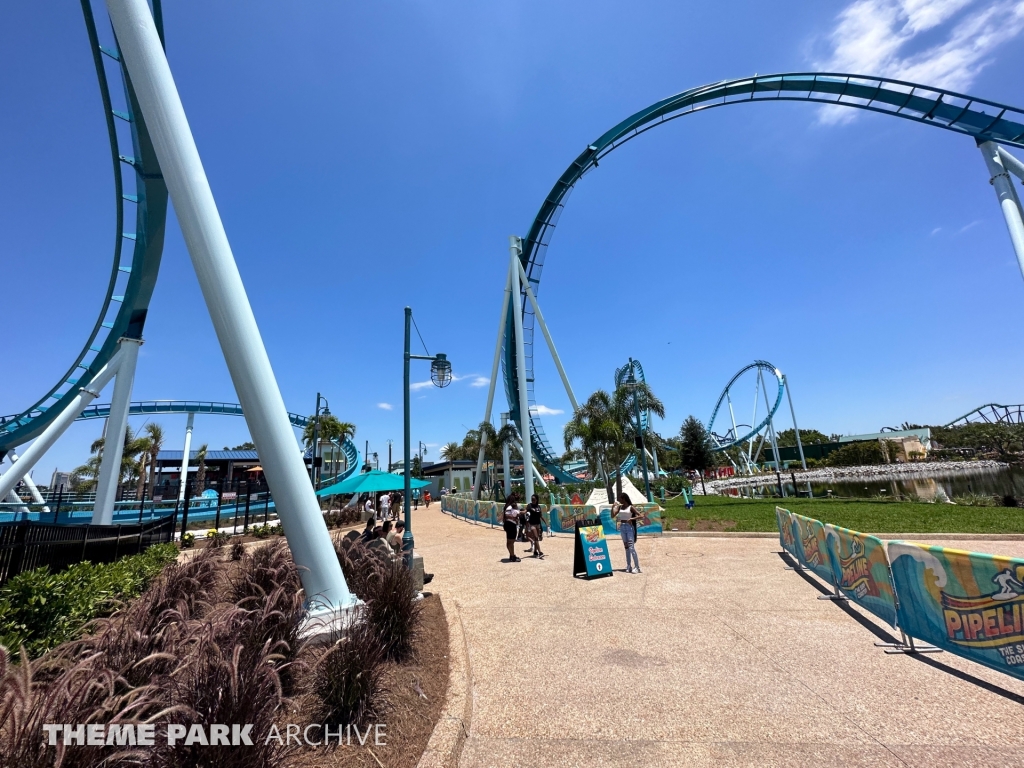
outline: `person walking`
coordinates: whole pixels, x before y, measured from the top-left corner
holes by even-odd
[[[534,494],[531,498],[531,502],[526,506],[526,525],[527,537],[531,543],[531,549],[534,557],[543,559],[544,555],[540,548],[540,544],[542,533],[542,513],[538,495]]]
[[[390,493],[386,493],[381,496],[380,502],[381,516],[383,520],[390,520],[391,514],[391,507],[392,501]]]
[[[627,566],[626,573],[642,573],[635,548],[636,538],[636,529],[634,524],[641,516],[624,492],[618,495],[618,501],[613,510],[614,515],[618,525],[618,529],[625,549]]]
[[[519,562],[522,560],[515,555],[514,546],[517,536],[521,512],[518,507],[516,493],[509,494],[503,515],[503,527],[505,532],[507,549],[509,554],[509,562]]]
[[[412,497],[414,509],[418,509],[419,505],[420,497],[420,490],[417,488],[412,491]]]

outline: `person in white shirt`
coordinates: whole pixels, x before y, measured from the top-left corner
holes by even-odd
[[[391,501],[390,494],[383,494],[380,501],[381,513],[382,519],[386,520],[390,519],[391,507]]]
[[[375,516],[375,511],[373,505],[373,501],[371,496],[367,496],[364,506],[364,511],[372,520]]]
[[[515,555],[514,546],[518,531],[519,519],[521,512],[518,507],[516,493],[509,494],[503,515],[503,525],[506,535],[506,542],[509,555],[509,562],[520,562],[520,558]]]
[[[625,549],[627,565],[626,573],[642,573],[635,548],[636,536],[636,530],[634,526],[634,521],[642,517],[630,501],[627,494],[623,493],[618,496],[618,503],[614,506],[613,513],[617,522],[620,535]]]

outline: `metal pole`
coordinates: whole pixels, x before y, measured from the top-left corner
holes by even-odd
[[[408,305],[405,309],[403,373],[403,412],[404,420],[403,445],[404,473],[403,504],[405,524],[405,529],[402,540],[402,551],[405,564],[411,571],[413,563],[414,541],[411,522],[411,435],[410,412],[410,358],[412,309]]]
[[[783,378],[791,413],[799,453],[802,467],[805,471],[807,468],[806,462],[799,431],[792,402],[788,376],[784,376]]]
[[[504,442],[502,447],[503,461],[503,471],[504,473],[503,480],[504,491],[506,499],[511,493],[511,478],[510,455],[510,450],[508,442]],[[508,423],[509,413],[501,413],[502,427]]]
[[[5,498],[15,487],[23,474],[29,473],[40,459],[81,413],[87,407],[98,397],[100,392],[116,373],[122,358],[123,347],[119,346],[118,350],[97,374],[89,385],[90,389],[80,388],[79,393],[42,433],[24,453],[19,460],[19,472],[6,472],[0,478],[0,499]]]
[[[178,501],[184,500],[185,490],[185,485],[188,475],[188,468],[190,457],[190,449],[192,437],[195,413],[189,413],[187,420],[182,462],[179,480],[179,486]]]
[[[504,333],[510,299],[512,282],[512,265],[510,262],[503,297],[496,345],[494,354],[483,422],[490,423]],[[480,478],[486,450],[486,438],[482,433],[476,468],[477,481],[474,486],[473,497],[474,501],[479,500],[480,486]]]
[[[118,341],[124,355],[115,380],[107,425],[107,432],[97,485],[92,521],[93,525],[112,525],[115,497],[121,474],[121,466],[133,384],[139,349],[142,340],[125,337]]]
[[[529,400],[526,376],[525,345],[523,330],[521,298],[521,287],[518,269],[513,268],[513,312],[516,352],[520,419],[519,429],[522,440],[522,453],[524,472],[524,501],[528,503],[533,495],[533,473],[528,468],[532,465]],[[516,236],[510,236],[510,258],[516,263],[519,259],[521,240]]]
[[[60,509],[63,498],[64,485],[62,482],[59,486],[56,506],[54,510],[54,524],[58,523]]]
[[[139,510],[139,525],[142,525],[143,521],[146,495],[147,485],[144,480],[142,491]]]
[[[48,514],[50,510],[33,480],[30,474],[26,474],[22,478],[28,488],[34,503],[39,504],[41,513]],[[13,466],[19,459],[16,451],[12,449],[8,453],[8,458]]]
[[[146,124],[229,371],[266,476],[278,502],[280,516],[307,598],[325,611],[349,607],[353,602],[311,484],[308,480],[301,456],[294,451],[294,438],[287,411],[241,279],[155,25],[147,0],[107,0],[108,12]]]
[[[640,415],[639,404],[636,391],[637,382],[635,376],[633,365],[633,359],[629,358],[630,381],[633,386],[632,392],[633,398],[634,411],[637,427],[637,434],[642,463],[646,496],[648,503],[653,502],[649,477],[646,453],[644,446],[642,427]]]
[[[312,441],[311,450],[310,478],[314,488],[316,488],[316,460],[318,449],[320,404],[321,395],[318,391],[316,402],[313,437]]]
[[[998,146],[998,150],[999,158],[1004,168],[1011,173],[1017,176],[1019,179],[1024,180],[1024,163],[1015,156],[1011,154],[1002,146]]]
[[[990,183],[994,188],[1005,220],[1020,269],[1024,274],[1024,221],[1022,217],[1021,205],[1007,170],[1005,162],[997,144],[989,141],[978,144],[990,174]]]
[[[553,339],[549,331],[538,303],[533,292],[520,260],[516,258],[515,263],[518,267],[521,282],[532,305],[537,319],[567,394],[574,410],[578,410],[579,407],[555,346]]]
[[[774,454],[776,474],[778,476],[781,469],[781,459],[774,426],[773,418],[769,415],[768,425],[769,429],[769,433]],[[762,388],[766,403],[766,408],[771,415],[771,407],[767,392],[767,386],[763,384],[762,378]],[[780,496],[785,496],[780,479],[779,484]],[[763,374],[759,368],[758,373],[759,380]]]

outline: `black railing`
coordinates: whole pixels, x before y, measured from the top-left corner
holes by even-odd
[[[140,525],[59,525],[28,521],[0,524],[0,584],[22,572],[45,566],[56,572],[82,561],[97,563],[113,562],[121,556],[140,553],[153,544],[173,541],[173,517],[169,516]]]

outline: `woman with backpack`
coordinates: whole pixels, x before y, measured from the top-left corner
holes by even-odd
[[[643,517],[633,505],[625,493],[619,493],[618,502],[613,509],[613,515],[617,522],[618,529],[625,549],[627,566],[626,573],[642,573],[635,548],[636,538],[635,521]]]

